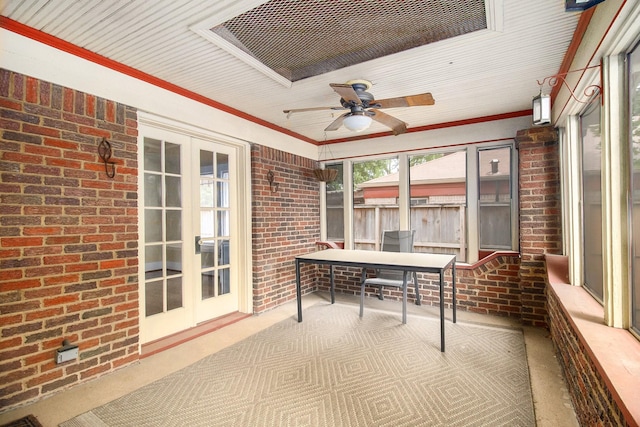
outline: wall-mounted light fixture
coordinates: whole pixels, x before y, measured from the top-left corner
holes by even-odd
[[[533,98],[532,104],[533,116],[533,125],[543,125],[551,123],[551,98],[549,94],[543,94],[541,89],[540,94]]]
[[[279,183],[275,183],[275,177],[273,171],[269,170],[267,174],[267,178],[272,193],[276,193],[278,191],[279,187]]]
[[[581,103],[587,103],[592,101],[601,91],[601,85],[590,85],[585,88],[582,97],[578,98],[573,90],[565,80],[565,76],[570,73],[581,71],[585,71],[594,68],[599,68],[600,64],[580,69],[573,70],[545,77],[542,81],[537,80],[540,90],[539,95],[533,98],[532,104],[533,116],[533,125],[540,125],[549,124],[551,121],[551,95],[543,92],[544,85],[548,85],[549,88],[553,88],[562,82],[573,99]]]
[[[110,178],[114,178],[115,174],[115,162],[110,162],[109,159],[111,158],[112,152],[111,145],[107,139],[103,137],[98,147],[98,153],[100,157],[103,161],[105,165],[105,171],[106,175]]]

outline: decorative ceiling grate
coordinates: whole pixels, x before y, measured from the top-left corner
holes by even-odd
[[[310,1],[288,0],[272,0],[210,29],[213,33],[290,81],[296,81],[352,65],[460,35],[487,28],[484,0],[364,0],[360,1],[344,0],[318,0]]]

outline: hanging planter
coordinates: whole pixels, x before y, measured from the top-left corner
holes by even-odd
[[[322,164],[321,162],[316,162],[316,169],[314,169],[314,173],[318,181],[323,182],[330,182],[334,181],[337,177],[339,170],[334,168],[321,168]],[[319,157],[321,159],[326,159],[325,153],[326,145],[327,144],[323,144],[320,148]]]
[[[316,169],[315,168],[314,173],[318,181],[325,182],[330,182],[336,179],[338,173],[337,169],[328,168],[326,169]]]

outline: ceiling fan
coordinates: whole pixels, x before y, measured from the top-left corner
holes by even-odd
[[[366,91],[372,87],[371,82],[364,80],[351,80],[344,84],[331,83],[330,87],[340,96],[341,107],[317,107],[298,109],[283,110],[284,113],[290,114],[300,112],[323,110],[351,110],[341,115],[328,126],[324,131],[333,131],[339,129],[343,124],[347,129],[358,132],[367,129],[374,120],[390,128],[395,136],[407,132],[407,123],[383,112],[379,109],[390,108],[434,105],[435,101],[430,93],[376,100],[372,94]]]

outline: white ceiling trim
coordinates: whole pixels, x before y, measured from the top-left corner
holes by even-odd
[[[287,88],[292,87],[292,82],[268,67],[251,55],[211,31],[210,29],[262,4],[267,2],[267,0],[249,2],[239,2],[229,1],[225,3],[213,14],[209,17],[189,27],[189,29],[221,49],[228,53]]]
[[[293,82],[270,68],[257,59],[252,55],[210,30],[215,27],[267,1],[258,1],[251,7],[223,7],[219,8],[215,14],[189,27],[189,29],[221,49],[280,84],[286,88],[292,88]],[[504,5],[503,0],[485,0],[485,10],[487,25],[487,29],[474,32],[476,34],[486,32],[503,32],[504,26]],[[437,42],[441,44],[447,40]]]
[[[202,23],[200,23],[190,27],[190,29],[208,41],[260,72],[287,88],[292,87],[292,82],[268,67],[251,55],[245,52],[223,38],[209,30],[214,26],[207,26],[203,28]]]
[[[487,22],[487,28],[494,31],[500,32],[504,32],[504,5],[503,0],[485,0],[485,11]]]

